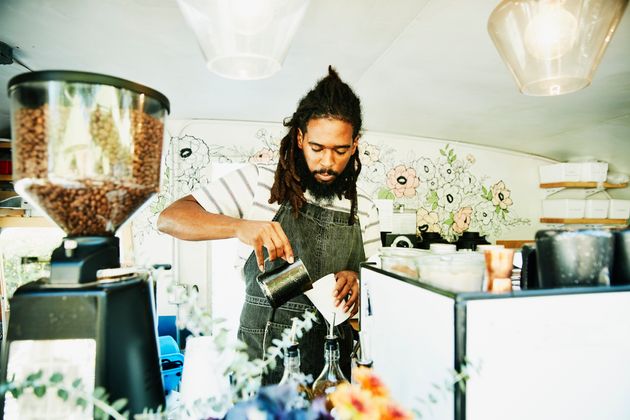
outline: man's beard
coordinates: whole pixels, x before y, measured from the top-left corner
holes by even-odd
[[[331,170],[320,170],[312,172],[309,169],[302,153],[298,153],[297,156],[296,168],[297,172],[300,177],[303,190],[307,190],[311,193],[313,197],[319,200],[331,200],[336,197],[341,198],[346,191],[348,183],[344,181],[349,178],[352,168],[352,160],[349,162],[341,173]],[[315,174],[326,174],[335,176],[332,182],[326,183],[319,182],[315,177]]]

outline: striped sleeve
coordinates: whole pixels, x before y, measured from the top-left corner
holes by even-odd
[[[367,216],[364,218],[365,222],[365,226],[362,232],[365,255],[368,259],[372,256],[378,253],[380,246],[381,248],[380,227],[377,207],[369,200],[370,206],[367,210]]]
[[[381,246],[380,231],[380,227],[377,207],[367,193],[360,188],[357,188],[358,208],[358,214],[360,222],[365,255],[367,259],[378,253],[379,249]]]
[[[192,195],[206,211],[213,213],[221,214],[237,218],[243,218],[247,211],[251,208],[254,197],[254,191],[258,176],[258,170],[255,165],[250,164],[236,170],[215,181],[209,183],[202,186],[193,192]]]

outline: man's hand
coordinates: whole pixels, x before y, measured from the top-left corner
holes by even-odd
[[[260,271],[264,271],[264,265],[263,246],[268,249],[269,259],[271,262],[277,258],[282,258],[290,263],[294,263],[294,257],[292,248],[288,239],[279,222],[265,221],[261,221],[241,220],[236,229],[236,237],[242,242],[253,247]]]
[[[351,271],[342,271],[335,274],[336,284],[333,293],[333,298],[335,298],[335,305],[337,306],[344,305],[344,312],[351,310],[350,316],[354,316],[358,312],[359,294],[358,273]]]

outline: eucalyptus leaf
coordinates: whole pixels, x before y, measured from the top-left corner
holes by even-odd
[[[33,388],[33,392],[36,396],[40,398],[44,396],[46,392],[47,389],[45,385],[40,385]]]
[[[57,390],[57,396],[63,400],[63,401],[67,401],[69,396],[68,392],[64,389],[61,388]]]
[[[54,384],[59,383],[63,380],[63,375],[57,371],[50,376],[49,381],[50,382]]]

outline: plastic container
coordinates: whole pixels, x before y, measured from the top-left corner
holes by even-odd
[[[485,274],[485,260],[483,254],[470,252],[463,252],[461,253],[425,255],[418,259],[418,264],[420,281],[443,289],[459,292],[473,292],[482,291],[484,272]]]
[[[547,165],[539,167],[539,171],[540,183],[569,182],[576,182],[580,181],[582,174],[582,167],[580,163],[559,163],[557,164]]]
[[[549,218],[584,218],[585,214],[586,200],[574,199],[556,199],[552,200],[542,200],[542,216]]]
[[[612,199],[609,201],[609,205],[608,218],[613,219],[626,219],[630,218],[630,200]]]
[[[184,356],[180,351],[174,339],[170,336],[159,336],[159,341],[160,359],[162,376],[164,384],[164,389],[167,393],[176,389],[179,385],[182,375],[184,360]]]
[[[585,205],[585,218],[606,218],[608,214],[609,204],[609,200],[586,200]]]
[[[608,167],[608,163],[602,162],[580,162],[580,181],[585,182],[605,182],[607,178]]]
[[[418,259],[424,255],[428,255],[428,251],[418,249],[408,248],[384,247],[380,249],[381,269],[404,276],[412,279],[417,280],[419,276],[418,269]]]
[[[165,117],[169,109],[168,99],[157,91],[126,80],[99,74],[65,71],[44,71],[21,74],[11,79],[9,83],[13,145],[13,175],[16,190],[29,201],[41,209],[70,236],[111,235],[158,190]]]

